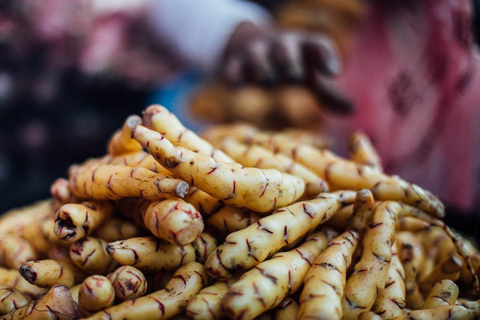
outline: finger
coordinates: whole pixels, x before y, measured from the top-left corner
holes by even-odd
[[[275,68],[284,82],[297,83],[304,79],[305,73],[304,69],[301,44],[302,38],[296,33],[290,33],[279,36],[281,37],[272,44],[272,56]]]
[[[319,70],[326,75],[331,76],[335,76],[340,74],[342,70],[342,65],[339,57],[334,45],[331,40],[326,37],[312,34],[308,34],[304,36],[303,49],[303,55],[306,66],[309,70],[311,68]]]
[[[321,103],[322,107],[335,113],[345,115],[352,113],[354,109],[353,103],[344,95],[340,91],[336,86],[332,80],[322,75],[318,72],[315,72],[313,79],[313,81],[310,85],[311,89]]]

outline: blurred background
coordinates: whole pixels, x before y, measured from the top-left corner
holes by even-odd
[[[180,26],[188,25],[190,11],[185,6],[165,3],[166,7],[152,1],[46,0],[41,2],[30,0],[0,0],[0,211],[48,197],[50,184],[58,177],[65,177],[68,165],[105,154],[106,143],[113,132],[120,127],[128,114],[138,114],[150,104],[159,103],[172,110],[192,129],[201,130],[207,123],[230,122],[238,120],[250,121],[264,128],[300,127],[317,130],[324,123],[340,152],[346,131],[334,120],[326,121],[333,109],[345,115],[352,106],[363,105],[357,99],[361,87],[345,84],[348,99],[343,99],[334,88],[330,90],[329,83],[316,86],[309,77],[302,74],[281,81],[267,77],[255,78],[255,71],[263,65],[241,61],[242,45],[271,34],[271,30],[290,30],[318,34],[334,43],[340,61],[349,61],[355,56],[359,38],[366,39],[375,38],[369,32],[384,34],[391,31],[400,39],[410,36],[411,28],[420,35],[424,30],[424,21],[450,26],[470,46],[475,46],[468,42],[472,33],[480,34],[480,1],[390,1],[388,5],[378,1],[342,0],[255,1],[240,5],[234,1],[206,1],[205,10],[195,13],[206,18],[213,16],[208,7],[220,2],[225,3],[220,15],[235,11],[231,21],[237,23],[245,21],[258,26],[268,24],[267,28],[244,28],[235,35],[239,42],[233,42],[233,35],[224,35],[226,44],[215,44],[225,50],[215,61],[198,63],[191,56],[203,58],[205,53],[195,53],[195,47],[184,48],[182,43],[195,43]],[[402,72],[389,95],[405,97],[394,105],[398,114],[407,113],[416,96],[402,94],[410,89],[410,78]],[[434,59],[440,57],[445,43],[430,35],[425,37],[411,36],[420,41],[432,41]],[[362,70],[360,83],[368,81],[377,66],[363,63],[363,68],[345,72],[351,75]],[[323,62],[329,59],[330,63],[315,64],[327,74],[337,74],[334,61],[323,54]],[[431,15],[436,6],[452,15],[453,23],[442,21]],[[361,41],[363,46],[381,53],[384,48],[376,42]],[[393,162],[386,161],[386,171],[404,176]],[[444,126],[440,117],[431,127],[440,132]],[[208,49],[212,40],[206,37],[197,46]],[[472,75],[466,72],[459,85],[467,86]],[[238,61],[247,66],[241,76],[235,68]],[[444,75],[437,68],[432,72],[438,79]],[[373,27],[369,18],[381,14]],[[372,136],[373,143],[382,146],[382,141]],[[388,62],[377,60],[379,70]],[[402,40],[405,45],[418,46],[413,42]],[[398,17],[403,11],[407,11],[405,20]],[[236,25],[227,30],[239,31]],[[440,59],[436,66],[446,64]],[[465,211],[460,203],[457,210]],[[400,50],[409,52],[410,46]],[[419,87],[420,93],[429,91]],[[468,53],[461,53],[460,60]],[[245,17],[239,14],[244,9]]]

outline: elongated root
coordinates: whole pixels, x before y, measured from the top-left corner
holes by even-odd
[[[202,233],[192,243],[182,247],[177,245],[172,244],[154,237],[142,237],[129,239],[111,243],[107,246],[107,252],[119,263],[123,265],[130,265],[142,270],[153,271],[161,271],[163,270],[172,271],[185,264],[192,261],[204,262],[207,257],[216,249],[216,241],[213,237],[206,233]]]
[[[353,161],[359,164],[369,166],[379,171],[382,171],[381,159],[371,142],[367,135],[362,132],[357,131],[350,136],[349,143],[349,158]]]
[[[262,170],[255,168],[245,168],[236,163],[219,163],[210,157],[195,153],[187,149],[174,146],[160,134],[138,125],[132,132],[132,135],[161,164],[171,171],[178,177],[201,189],[228,204],[244,207],[260,212],[267,212],[292,203],[302,196],[304,192],[305,184],[300,178],[290,175],[281,173],[277,170],[271,169]]]
[[[429,293],[425,301],[421,307],[421,309],[428,309],[436,307],[441,306],[455,305],[459,294],[459,289],[457,285],[453,281],[445,279],[440,281],[435,284]]]
[[[105,221],[112,215],[115,209],[111,203],[107,201],[86,201],[79,204],[67,204],[61,207],[57,212],[55,218],[55,226],[54,231],[57,237],[63,241],[70,243],[77,241],[89,235],[97,229]]]
[[[48,259],[46,260],[30,261],[20,267],[20,274],[30,283],[43,288],[49,288],[58,285],[62,285],[70,287],[80,282],[85,275],[77,269],[76,269],[74,265],[65,261],[57,261]]]
[[[22,292],[16,289],[12,288],[0,288],[0,315],[9,314],[11,311],[22,307],[29,303],[31,299]]]
[[[172,317],[181,313],[185,308],[189,300],[201,290],[208,282],[208,278],[203,265],[196,262],[192,262],[179,268],[164,289],[134,300],[129,300],[100,312],[88,319],[123,319],[127,320],[132,319],[152,320],[173,318]]]
[[[120,300],[123,301],[135,299],[144,295],[147,289],[147,282],[143,273],[139,270],[134,267],[130,266],[122,266],[109,275],[108,278],[111,282],[114,289],[116,297]]]
[[[28,261],[32,260],[36,260],[38,258],[37,254],[30,243],[26,240],[18,237],[8,236],[0,239],[0,266],[3,266],[15,269],[18,269],[22,265]]]
[[[130,136],[131,129],[138,125],[142,124],[142,120],[139,116],[135,115],[130,115],[126,120],[122,128],[116,132],[115,132],[108,143],[107,148],[109,155],[119,155],[141,151],[142,147],[133,139]]]
[[[126,199],[119,202],[119,207],[121,211],[125,211],[126,215],[130,214],[135,220],[139,218],[151,233],[156,237],[181,246],[186,245],[194,241],[197,236],[203,231],[204,225],[202,217],[195,207],[179,198],[174,198],[158,201],[150,201],[142,199]]]
[[[100,165],[95,163],[91,165],[75,166],[71,167],[69,181],[72,192],[79,198],[86,198],[100,200],[116,200],[127,197],[141,197],[151,200],[157,200],[166,198],[177,197],[182,198],[188,191],[189,186],[185,181],[174,179],[162,174],[153,172],[147,169],[140,167],[133,168],[122,165]]]
[[[424,300],[423,296],[420,291],[418,285],[416,278],[417,270],[414,259],[414,248],[412,244],[408,242],[403,242],[399,251],[399,255],[405,272],[405,282],[406,302],[406,306],[410,309],[419,310]]]
[[[93,237],[86,237],[74,243],[70,246],[69,255],[73,263],[80,269],[99,274],[103,274],[109,272],[112,268],[114,262],[113,260],[106,250],[108,243],[102,239]]]
[[[223,236],[225,236],[231,233],[245,228],[259,220],[263,216],[248,209],[244,209],[233,207],[227,206],[220,209],[220,210],[208,217],[208,219],[206,223],[208,227],[212,228]]]
[[[322,252],[306,275],[304,288],[300,297],[300,305],[297,319],[342,319],[342,310],[341,301],[346,280],[347,270],[351,262],[352,256],[358,243],[358,234],[353,231],[348,231],[333,239],[329,242],[326,250]]]
[[[324,232],[318,232],[309,236],[305,242],[296,249],[286,252],[280,252],[276,254],[270,259],[257,265],[256,267],[242,275],[240,279],[230,287],[222,302],[222,306],[224,313],[232,319],[252,319],[266,311],[274,308],[281,303],[283,299],[296,292],[303,283],[304,278],[316,258],[327,246],[328,240]]]
[[[218,281],[216,283],[203,289],[194,297],[190,300],[186,308],[186,314],[190,319],[199,320],[212,320],[221,319],[223,315],[221,308],[221,303],[222,299],[228,291],[228,282]]]
[[[89,316],[99,311],[107,308],[113,305],[115,298],[115,292],[111,283],[106,277],[99,275],[93,275],[84,280],[80,287],[78,297],[78,310],[81,315],[85,317]]]
[[[113,217],[104,222],[96,231],[96,235],[100,238],[108,242],[110,242],[127,239],[138,236],[139,232],[139,228],[134,224],[128,221],[123,220]]]
[[[297,203],[276,211],[271,215],[263,218],[246,228],[228,235],[225,240],[207,260],[206,267],[210,275],[219,279],[228,279],[236,270],[248,270],[263,261],[278,250],[300,238],[327,220],[347,202],[353,202],[354,192],[349,192],[323,193],[316,199]]]

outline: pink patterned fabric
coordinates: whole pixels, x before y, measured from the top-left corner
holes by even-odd
[[[331,118],[328,123],[331,131],[338,136],[346,134],[357,128],[363,129],[372,139],[384,162],[385,170],[389,173],[398,175],[438,194],[447,204],[463,210],[471,210],[479,204],[480,188],[480,77],[479,73],[480,61],[477,48],[472,41],[471,13],[470,0],[425,0],[385,1],[372,1],[367,15],[356,36],[348,58],[341,83],[356,103],[358,110],[354,116],[347,119]]]

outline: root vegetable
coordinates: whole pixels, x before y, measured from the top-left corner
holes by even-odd
[[[28,206],[11,210],[2,214],[0,217],[0,235],[4,235],[11,234],[17,232],[25,226],[42,220],[48,216],[52,215],[53,209],[53,203],[50,199],[41,201],[40,201]]]
[[[252,269],[241,276],[240,279],[231,286],[222,301],[222,308],[225,314],[234,319],[252,319],[260,315],[266,311],[275,308],[285,298],[296,292],[301,286],[306,275],[316,258],[327,246],[328,240],[324,232],[318,232],[309,236],[305,242],[296,249],[286,252],[280,252],[274,255],[270,259],[259,264]]]
[[[377,298],[377,299],[372,307],[372,311],[381,316],[382,319],[388,319],[388,318],[404,314],[406,305],[406,296],[404,279],[405,275],[403,267],[397,254],[396,246],[395,243],[392,247],[392,257],[390,266],[387,274],[387,278],[384,290]]]
[[[20,308],[29,303],[31,299],[22,292],[16,289],[12,288],[0,288],[0,315],[4,315],[9,313],[14,310]]]
[[[426,230],[430,228],[432,226],[427,222],[414,217],[402,217],[397,220],[396,227],[397,230],[400,230],[412,232],[417,232]]]
[[[347,275],[347,270],[351,262],[352,256],[358,244],[358,234],[353,231],[347,231],[329,242],[327,247],[315,261],[306,276],[304,281],[305,285],[300,298],[300,305],[297,319],[342,319],[342,305],[341,303]]]
[[[103,165],[93,164],[95,165],[71,166],[69,182],[72,192],[80,198],[86,198],[100,200],[116,200],[127,197],[141,197],[151,200],[156,200],[165,198],[178,197],[182,198],[188,191],[189,186],[185,181],[174,179],[162,174],[153,172],[147,169],[139,167],[133,168],[122,165]]]
[[[148,107],[143,114],[144,125],[149,128],[160,133],[171,142],[175,145],[182,145],[194,152],[214,158],[216,161],[224,163],[232,163],[235,161],[220,150],[216,149],[206,141],[195,134],[195,133],[184,127],[177,117],[162,106],[158,105],[153,105]]]
[[[358,191],[356,195],[353,209],[353,213],[349,219],[350,229],[360,234],[364,231],[367,226],[368,222],[372,216],[375,205],[372,193],[368,189],[363,189]]]
[[[81,239],[89,235],[99,228],[101,224],[107,220],[113,213],[115,209],[111,203],[107,201],[86,201],[79,204],[67,204],[60,207],[55,216],[55,226],[54,231],[58,238],[65,242],[72,243]]]
[[[371,142],[367,135],[362,132],[357,131],[350,136],[349,143],[349,158],[353,161],[359,164],[369,166],[381,172],[382,168],[381,159]]]
[[[0,287],[5,288],[5,287],[10,288],[14,288],[20,291],[29,296],[35,297],[46,293],[47,290],[39,287],[30,283],[24,279],[18,270],[10,269],[0,268]]]
[[[174,198],[157,201],[152,201],[141,199],[124,199],[119,202],[118,206],[124,215],[130,215],[136,219],[140,218],[147,229],[155,236],[166,241],[183,246],[193,242],[198,235],[203,231],[204,225],[202,217],[195,207],[179,198]]]
[[[184,196],[185,201],[191,204],[201,213],[205,216],[213,214],[222,208],[225,204],[221,201],[215,198],[203,191],[195,187],[191,187],[188,193]]]
[[[119,241],[111,243],[107,246],[107,251],[119,264],[133,266],[142,270],[151,271],[161,271],[165,270],[170,271],[176,270],[179,267],[192,261],[205,262],[205,259],[216,249],[216,241],[213,237],[206,233],[202,233],[192,243],[182,247],[153,237],[142,237]]]
[[[420,308],[424,301],[423,296],[420,291],[418,285],[416,278],[417,272],[417,267],[415,264],[415,254],[414,247],[411,243],[407,242],[401,242],[401,246],[399,251],[399,255],[405,272],[405,281],[406,303],[407,308],[416,310]]]
[[[202,264],[192,262],[179,268],[171,280],[167,283],[166,288],[143,297],[133,300],[129,300],[100,312],[88,319],[123,319],[127,320],[131,319],[154,320],[171,318],[180,313],[184,310],[189,300],[199,292],[208,282],[208,277]]]
[[[58,261],[47,259],[45,260],[31,261],[21,266],[19,271],[25,280],[39,287],[48,288],[58,285],[65,285],[66,287],[70,287],[80,282],[85,275],[77,269],[73,264],[65,261]]]
[[[285,298],[277,307],[274,311],[275,312],[274,317],[276,319],[296,319],[296,316],[298,312],[299,306],[297,302],[290,298]]]
[[[82,284],[79,284],[72,287],[68,288],[73,300],[78,304],[78,298],[81,285]]]
[[[112,284],[117,298],[122,301],[128,300],[132,300],[140,297],[144,295],[147,289],[147,281],[143,273],[139,270],[134,267],[130,266],[122,266],[109,275],[108,278]]]
[[[463,264],[462,260],[458,256],[453,255],[443,259],[440,263],[434,266],[430,273],[419,279],[420,289],[422,293],[428,293],[432,289],[433,285],[439,281],[444,280],[449,280],[456,281],[460,276],[461,269]]]
[[[51,193],[57,205],[60,206],[67,203],[73,203],[78,202],[78,199],[74,196],[69,187],[69,185],[68,180],[67,180],[63,178],[57,178],[51,186]]]
[[[203,289],[194,297],[190,300],[186,308],[186,314],[190,319],[199,320],[212,320],[221,319],[224,315],[221,309],[221,301],[224,296],[228,291],[228,287],[227,282],[219,281],[210,286]]]
[[[453,281],[445,279],[436,283],[428,294],[427,298],[421,307],[421,309],[430,309],[435,307],[442,306],[454,305],[458,297],[459,293],[459,288]]]
[[[115,132],[108,143],[107,150],[110,155],[121,155],[141,151],[142,147],[133,139],[131,139],[130,134],[131,129],[138,125],[142,124],[142,120],[139,116],[135,115],[130,115],[126,120],[122,128],[116,132]]]
[[[113,287],[109,280],[105,277],[100,275],[94,275],[85,279],[81,285],[78,297],[78,311],[82,316],[87,317],[99,311],[107,308],[113,305],[115,298],[115,292]]]
[[[18,237],[12,236],[7,236],[0,239],[0,265],[3,266],[14,269],[18,269],[22,265],[28,261],[32,260],[36,260],[38,258],[37,254],[31,245],[27,240]]]
[[[292,203],[301,197],[304,193],[305,183],[300,178],[290,175],[281,173],[277,170],[269,169],[245,168],[236,163],[218,163],[213,158],[192,152],[184,148],[174,146],[160,134],[138,125],[132,132],[132,136],[140,142],[155,159],[180,178],[228,204],[244,207],[260,212],[268,212]]]
[[[480,315],[480,301],[476,301],[465,305],[443,306],[433,308],[429,309],[411,311],[403,315],[391,318],[390,320],[408,320],[412,319],[419,320],[472,320],[477,319]]]
[[[100,238],[108,242],[110,242],[127,239],[138,236],[139,232],[139,228],[134,224],[128,221],[123,220],[113,217],[111,217],[100,226],[96,231],[96,235]]]
[[[348,228],[350,224],[349,220],[353,213],[353,209],[354,205],[352,204],[339,209],[325,224],[327,226],[333,228],[337,230],[344,230]]]
[[[46,218],[40,223],[41,227],[41,233],[43,237],[44,240],[51,244],[66,247],[70,245],[68,242],[63,241],[60,239],[58,237],[55,233],[55,216],[51,216]]]
[[[231,233],[245,228],[259,220],[263,216],[248,209],[244,209],[233,207],[227,206],[220,209],[220,210],[208,217],[206,224],[208,227],[212,228],[223,236],[225,236]]]
[[[336,212],[348,202],[353,202],[354,192],[340,192],[320,194],[317,199],[300,202],[278,210],[271,215],[263,218],[246,228],[228,235],[225,240],[206,261],[206,268],[211,276],[220,279],[229,278],[236,270],[248,270],[263,261],[283,247],[303,236],[327,220]]]
[[[328,192],[328,187],[324,181],[316,174],[309,169],[298,163],[297,163],[287,156],[280,154],[275,154],[269,150],[259,146],[254,145],[248,146],[231,138],[227,138],[220,143],[219,147],[240,164],[247,167],[254,167],[262,169],[276,169],[282,172],[294,175],[302,179],[305,183],[305,189],[307,197],[312,198],[323,192]]]
[[[114,262],[110,255],[107,253],[106,248],[108,244],[107,242],[99,238],[91,237],[86,237],[74,243],[70,246],[69,255],[74,264],[81,269],[92,273],[103,274],[107,273],[113,266]]]

